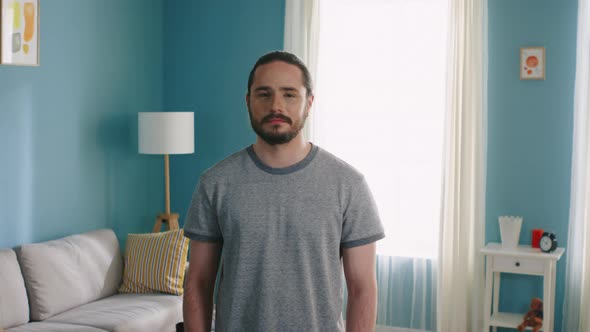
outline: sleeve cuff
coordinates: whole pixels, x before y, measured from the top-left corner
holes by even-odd
[[[224,238],[220,237],[216,237],[204,235],[199,234],[188,231],[185,228],[184,232],[185,236],[186,237],[192,240],[203,242],[222,243]]]
[[[340,245],[342,249],[347,249],[372,243],[384,238],[386,234],[382,233],[379,233],[379,234],[365,238],[351,241],[343,242],[342,241]]]

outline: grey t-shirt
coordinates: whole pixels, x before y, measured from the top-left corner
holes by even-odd
[[[341,250],[374,242],[385,236],[374,201],[363,176],[349,165],[322,149],[314,145],[304,160],[287,168],[272,168],[264,164],[255,154],[251,147],[235,153],[203,173],[193,196],[184,227],[186,236],[192,240],[223,243],[220,278],[218,287],[215,325],[218,331],[343,331],[342,313],[343,299]]]

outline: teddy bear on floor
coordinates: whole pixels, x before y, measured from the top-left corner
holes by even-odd
[[[539,298],[533,298],[530,303],[530,310],[525,314],[523,318],[523,322],[518,326],[518,331],[523,332],[525,328],[529,326],[533,328],[533,332],[537,332],[541,329],[543,320],[543,301]]]

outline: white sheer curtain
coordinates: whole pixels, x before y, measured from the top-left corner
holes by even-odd
[[[447,115],[445,139],[444,199],[440,232],[440,247],[438,265],[438,287],[437,324],[439,331],[470,332],[483,330],[482,307],[483,283],[483,260],[480,250],[484,244],[486,125],[484,71],[486,64],[484,58],[485,23],[487,3],[483,0],[451,0],[450,13],[449,55],[447,89]]]
[[[570,211],[569,225],[566,276],[562,331],[590,331],[590,317],[588,313],[590,309],[590,252],[590,217],[588,213],[590,206],[590,143],[590,50],[590,0],[579,0],[578,13],[577,57],[574,105],[574,125]]]

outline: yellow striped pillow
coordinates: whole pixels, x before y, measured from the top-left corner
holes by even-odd
[[[125,262],[122,285],[117,290],[121,293],[168,293],[182,296],[185,270],[189,241],[183,234],[183,229],[158,233],[136,234],[128,234],[124,258]]]

